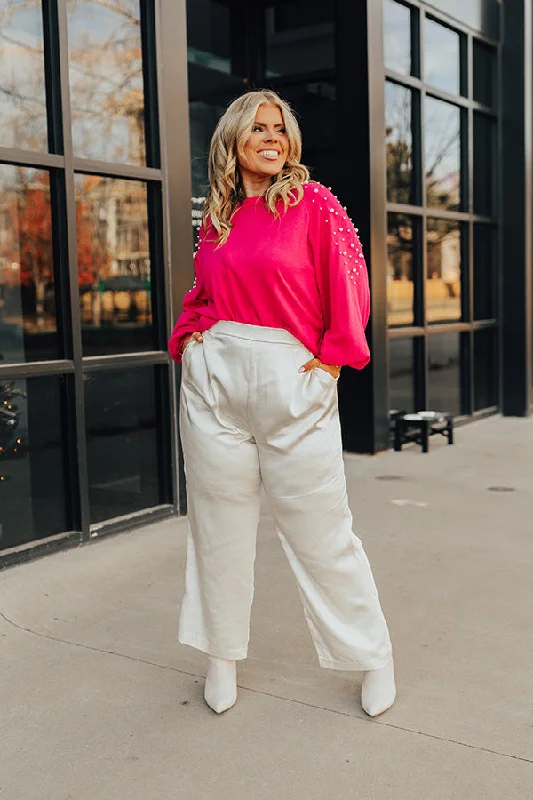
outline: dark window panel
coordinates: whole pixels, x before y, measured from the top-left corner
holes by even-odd
[[[495,209],[495,195],[494,188],[496,171],[495,156],[495,132],[496,128],[495,121],[489,117],[475,112],[473,124],[473,192],[474,213],[487,216],[493,216]]]
[[[40,2],[25,3],[19,2],[1,2],[0,10],[0,147],[14,147],[43,152],[48,150],[45,80],[44,43],[42,7]]]
[[[497,333],[495,329],[483,329],[474,332],[474,411],[498,405],[497,368],[498,361],[497,342]]]
[[[461,280],[462,262],[461,226],[459,222],[436,219],[428,219],[426,234],[427,258],[426,297],[427,319],[429,323],[457,321],[461,319]]]
[[[461,378],[460,336],[457,332],[428,336],[428,410],[448,412],[457,416],[462,413]]]
[[[415,290],[413,260],[415,256],[415,236],[414,221],[411,216],[391,213],[388,217],[387,248],[387,296],[388,322],[389,326],[414,325],[414,306]]]
[[[126,0],[126,2],[102,3],[97,0],[67,0],[69,47],[69,66],[74,154],[78,157],[138,165],[146,165],[144,116],[145,112],[140,23],[140,0]]]
[[[384,54],[385,64],[387,68],[403,75],[410,75],[412,70],[411,55],[412,51],[411,42],[411,12],[409,8],[393,0],[385,0],[384,5]]]
[[[138,181],[77,174],[76,179],[76,213],[78,260],[83,350],[85,356],[142,351],[157,349],[152,316],[152,296],[146,184]]]
[[[474,320],[495,319],[497,315],[497,295],[496,291],[497,281],[496,267],[497,263],[497,239],[494,227],[483,223],[475,223],[473,236],[474,284],[473,290],[474,294]]]
[[[496,103],[496,90],[497,86],[496,75],[496,51],[492,48],[479,41],[474,40],[473,45],[473,99],[477,102],[482,103],[493,108]]]
[[[428,96],[425,101],[425,155],[427,206],[451,210],[458,210],[461,204],[460,187],[461,149],[460,134],[461,130],[460,111],[458,107]]]
[[[389,341],[389,396],[390,408],[397,411],[414,412],[416,404],[415,393],[414,350],[412,338]]]
[[[389,202],[400,203],[413,203],[414,188],[413,183],[413,143],[412,120],[412,90],[395,83],[387,81],[386,86],[385,106],[386,120],[386,138],[385,142],[387,165],[387,198]]]
[[[45,376],[22,380],[6,381],[0,378],[0,549],[5,549],[71,530],[72,526],[65,487],[68,471],[64,458],[64,433],[62,429],[63,387],[61,378]]]
[[[336,83],[332,81],[319,81],[311,83],[299,83],[295,86],[291,85],[275,87],[274,82],[270,82],[298,113],[298,120],[302,133],[303,144],[302,153],[302,162],[310,168],[312,178],[335,189],[339,167],[339,161],[337,147],[337,98]]]
[[[160,451],[162,439],[160,428],[163,422],[157,412],[158,404],[154,367],[140,367],[132,369],[120,369],[90,373],[85,376],[85,398],[90,515],[91,524],[159,505],[164,502],[163,479],[162,472],[164,460]]]
[[[243,17],[239,9],[230,8],[212,0],[187,0],[187,44],[192,197],[192,225],[197,231],[200,227],[203,206],[208,188],[207,160],[211,138],[219,118],[229,102],[246,90],[247,86],[243,81],[248,69],[246,62],[246,49],[243,45],[244,34]]]
[[[325,3],[321,0],[294,0],[282,5],[278,4],[265,8],[266,52],[266,78],[273,78],[297,74],[302,74],[335,69],[335,42],[334,38],[335,22],[335,3]]]
[[[424,79],[427,84],[446,93],[458,95],[460,91],[460,39],[458,34],[429,18],[426,18],[424,28]]]
[[[0,363],[18,363],[59,358],[59,345],[57,332],[52,234],[52,215],[50,195],[50,175],[47,171],[0,164]]]

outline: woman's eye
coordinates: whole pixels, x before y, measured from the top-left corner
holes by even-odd
[[[259,132],[263,129],[259,128],[261,127],[256,125],[252,127],[252,132]]]

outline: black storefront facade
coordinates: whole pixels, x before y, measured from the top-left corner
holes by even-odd
[[[176,412],[180,370],[169,363],[165,344],[184,295],[193,282],[192,249],[206,187],[206,149],[216,120],[230,99],[251,88],[267,86],[279,91],[298,112],[304,137],[304,159],[316,180],[333,187],[359,228],[372,278],[372,313],[369,331],[374,361],[364,372],[342,371],[339,392],[345,449],[373,454],[390,447],[389,412],[393,408],[450,410],[460,422],[496,412],[525,416],[530,410],[533,383],[532,300],[533,147],[532,0],[433,0],[294,0],[250,3],[244,0],[43,0],[42,4],[11,0],[0,13],[0,567],[55,549],[87,542],[111,532],[186,511]]]

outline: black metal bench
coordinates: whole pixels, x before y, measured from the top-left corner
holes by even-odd
[[[453,417],[450,413],[425,411],[413,413],[395,411],[391,413],[391,424],[394,434],[394,450],[398,452],[402,450],[403,445],[413,441],[421,446],[424,453],[429,452],[429,437],[438,434],[446,437],[451,446],[454,442],[454,436]]]

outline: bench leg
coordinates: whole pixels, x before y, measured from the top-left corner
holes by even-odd
[[[394,450],[401,453],[402,449],[401,423],[397,419],[395,423],[394,442]]]
[[[429,424],[427,421],[422,423],[421,428],[422,449],[425,454],[429,451]]]
[[[448,436],[448,444],[453,446],[454,442],[453,421],[449,420],[447,428]]]

